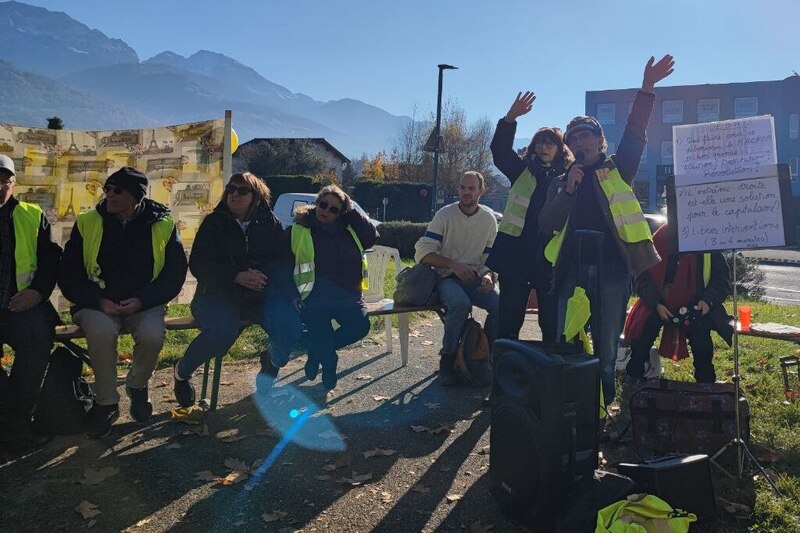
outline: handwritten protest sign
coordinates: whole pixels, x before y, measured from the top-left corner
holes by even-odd
[[[779,180],[775,145],[774,121],[770,115],[742,119],[673,127],[675,183],[675,221],[678,227],[680,252],[786,246],[785,220],[781,196],[783,189]]]
[[[742,119],[678,126],[673,127],[673,146],[676,186],[713,182],[734,179],[744,179],[763,175],[765,166],[777,164],[773,116],[759,116]]]

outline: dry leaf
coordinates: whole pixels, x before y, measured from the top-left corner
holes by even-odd
[[[391,493],[387,492],[381,492],[382,499],[382,503],[389,503],[391,502],[393,498]]]
[[[84,472],[84,478],[78,482],[82,484],[87,485],[96,485],[101,483],[108,478],[115,475],[120,472],[118,468],[109,466],[96,471],[88,467]]]
[[[375,395],[373,398],[374,401],[379,402],[385,401],[390,399],[390,397],[386,396]]]
[[[469,529],[470,533],[488,533],[494,529],[494,524],[485,524],[480,520],[477,521],[470,524]]]
[[[411,428],[414,432],[418,433],[427,432],[431,429],[425,426],[411,426]]]
[[[452,432],[455,428],[455,423],[441,423],[437,428],[431,429],[427,432],[430,434],[435,435],[435,434],[448,433]]]
[[[261,515],[261,519],[266,523],[274,522],[280,520],[288,515],[288,513],[281,511],[275,511],[271,513],[265,513]]]
[[[161,382],[159,383],[152,388],[163,388],[168,386],[169,385],[165,382]]]
[[[232,382],[220,382],[219,385],[222,386],[228,386],[232,385]]]
[[[232,470],[246,473],[250,473],[250,467],[244,462],[240,459],[232,457],[228,457],[224,462],[224,465],[228,468]]]
[[[395,455],[398,452],[394,451],[396,450],[375,448],[375,449],[364,452],[362,454],[365,458],[380,457],[386,457]]]
[[[372,479],[372,474],[371,472],[364,474],[357,474],[354,472],[351,478],[340,478],[336,483],[343,484],[349,484],[353,486],[358,486],[364,482]]]
[[[411,486],[411,490],[418,493],[422,494],[426,494],[430,493],[430,488],[423,485],[417,485]]]
[[[208,470],[203,471],[195,472],[195,480],[198,481],[206,481],[206,482],[210,481],[215,482],[219,481],[219,477]]]
[[[369,380],[374,379],[372,378],[374,377],[369,374],[359,374],[354,378],[357,380]]]
[[[247,435],[240,435],[238,429],[230,429],[219,432],[214,436],[222,442],[230,443],[245,439]]]
[[[423,336],[423,334],[417,330],[413,330],[409,332],[409,336],[412,337],[419,337]]]
[[[340,455],[331,463],[326,464],[321,468],[325,471],[331,472],[343,467],[350,466],[351,462],[351,459],[349,455]]]
[[[462,499],[464,495],[458,494],[450,494],[446,496],[446,499],[448,503],[453,503]]]
[[[420,343],[425,346],[430,346],[434,344],[434,342],[433,341],[425,340]]]
[[[84,520],[92,518],[98,516],[101,512],[96,504],[83,500],[74,509],[82,516]]]
[[[227,486],[233,484],[243,481],[249,478],[249,473],[242,471],[233,471],[220,480],[220,483]]]

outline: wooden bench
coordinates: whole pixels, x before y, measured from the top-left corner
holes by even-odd
[[[408,313],[415,312],[434,311],[442,320],[444,315],[444,308],[438,305],[428,306],[397,306],[392,299],[385,299],[378,302],[366,303],[368,317],[386,316],[386,340],[387,352],[393,352],[393,343],[391,315],[398,315],[398,327],[401,361],[401,366],[406,366],[408,362],[409,324]],[[87,351],[72,341],[86,337],[84,333],[77,325],[56,326],[56,341],[66,344],[80,356],[87,364],[91,364]],[[176,331],[198,329],[198,325],[192,317],[167,317],[164,322],[166,331]],[[215,358],[214,367],[214,376],[209,404],[212,411],[216,409],[221,376],[222,359],[225,355]],[[206,361],[204,368],[201,398],[206,398],[210,365],[210,361]],[[244,320],[240,325],[240,331],[253,324]]]
[[[746,331],[738,330],[739,335],[778,340],[782,340],[794,343],[800,345],[800,332],[775,333],[766,331],[758,331],[760,324],[756,323],[752,323],[750,328]],[[795,329],[800,329],[800,328],[792,328]]]

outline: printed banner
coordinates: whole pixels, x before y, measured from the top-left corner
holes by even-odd
[[[199,122],[148,129],[108,131],[55,130],[33,128],[8,124],[0,124],[0,152],[11,157],[16,166],[17,184],[13,193],[18,200],[39,204],[52,224],[54,239],[63,247],[69,237],[77,214],[93,209],[103,198],[103,184],[108,176],[123,166],[133,166],[144,172],[149,180],[148,197],[169,207],[178,227],[187,255],[203,217],[212,210],[223,191],[223,153],[225,118]],[[176,303],[190,303],[196,282],[190,275]],[[56,289],[52,301],[60,311],[67,310],[68,304]]]

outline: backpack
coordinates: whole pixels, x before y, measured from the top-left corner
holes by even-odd
[[[454,367],[461,381],[468,385],[480,387],[489,385],[491,381],[491,371],[490,352],[488,339],[482,327],[474,318],[469,317],[464,324],[458,346]]]
[[[396,275],[397,285],[393,295],[393,299],[396,304],[410,306],[423,306],[431,304],[435,299],[434,290],[435,286],[439,278],[435,270],[431,266],[420,263],[412,266],[404,268]]]
[[[42,434],[65,435],[79,433],[84,430],[85,413],[91,408],[94,396],[88,384],[82,377],[83,360],[76,355],[67,346],[58,346],[52,352],[37,405],[34,411],[33,422],[35,431]]]

